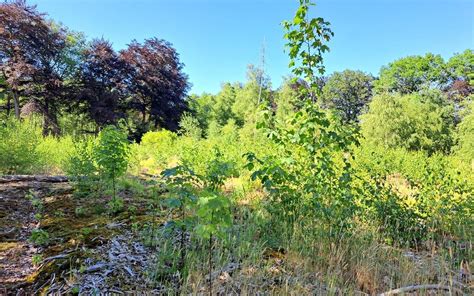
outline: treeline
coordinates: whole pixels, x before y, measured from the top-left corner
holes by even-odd
[[[102,39],[87,41],[83,34],[72,31],[62,25],[50,20],[42,13],[22,0],[0,3],[0,77],[2,96],[0,107],[5,115],[14,114],[17,118],[33,113],[39,113],[44,119],[43,133],[57,135],[61,133],[60,117],[71,114],[75,123],[86,132],[95,132],[103,126],[116,123],[121,119],[126,121],[131,133],[139,138],[143,132],[151,128],[161,127],[169,129],[176,129],[180,117],[183,111],[187,110],[186,96],[189,86],[187,77],[182,70],[183,66],[175,49],[166,41],[156,38],[147,39],[142,43],[133,40],[125,50],[115,51],[110,42]]]
[[[333,110],[344,124],[360,126],[367,141],[391,148],[401,147],[410,150],[421,150],[431,153],[439,152],[448,153],[458,140],[456,129],[463,129],[466,135],[469,126],[474,126],[472,119],[472,106],[474,74],[474,50],[468,49],[461,53],[455,54],[446,61],[441,56],[429,53],[423,56],[410,56],[399,59],[382,68],[378,77],[356,70],[344,70],[319,79],[316,83],[319,89],[316,103],[325,109]],[[301,85],[307,85],[307,82],[288,77],[278,89],[272,90],[270,81],[260,70],[250,66],[248,72],[248,79],[246,83],[224,83],[218,95],[204,94],[200,96],[192,96],[190,102],[197,123],[202,131],[211,131],[217,126],[225,126],[230,120],[238,126],[254,125],[259,105],[263,103],[270,107],[276,118],[282,122],[301,109],[304,95],[298,90]]]
[[[230,123],[238,127],[254,128],[261,105],[271,108],[276,119],[283,122],[301,108],[306,95],[299,86],[315,87],[319,90],[313,101],[328,110],[333,110],[344,124],[359,125],[367,141],[393,148],[402,147],[411,150],[422,150],[430,153],[451,151],[455,144],[467,146],[473,141],[464,139],[471,134],[474,70],[474,52],[471,48],[454,55],[446,61],[439,55],[410,56],[397,60],[382,68],[377,77],[357,70],[347,70],[320,78],[313,82],[288,76],[276,90],[262,69],[250,65],[246,83],[224,83],[218,94],[187,95],[189,84],[178,54],[168,42],[155,38],[148,39],[141,43],[133,40],[127,48],[116,52],[108,41],[101,39],[87,41],[84,36],[48,19],[46,15],[21,0],[3,2],[0,7],[0,78],[1,86],[0,101],[1,115],[21,117],[37,112],[43,119],[43,134],[78,133],[96,133],[104,126],[122,121],[128,129],[130,138],[138,141],[147,130],[166,129],[204,137]]]

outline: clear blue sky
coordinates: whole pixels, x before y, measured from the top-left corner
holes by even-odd
[[[297,6],[297,0],[32,0],[40,11],[46,12],[54,19],[63,23],[74,30],[84,32],[88,38],[103,37],[111,41],[116,49],[123,49],[131,39],[141,40],[154,36],[167,40],[172,43],[179,53],[193,87],[191,93],[217,92],[222,82],[244,81],[247,63],[259,64],[261,47],[264,40],[266,49],[266,68],[275,88],[280,85],[282,76],[289,74],[287,55],[283,52],[284,44],[281,21],[292,17]],[[335,36],[330,44],[331,50],[325,60],[328,73],[345,69],[359,69],[376,75],[382,65],[403,56],[433,52],[446,58],[457,52],[474,47],[474,0],[319,0],[312,13],[331,22]]]

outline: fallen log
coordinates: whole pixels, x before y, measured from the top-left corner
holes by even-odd
[[[2,183],[23,182],[38,182],[53,183],[57,183],[68,182],[69,181],[67,176],[60,176],[36,175],[0,175],[0,184]]]

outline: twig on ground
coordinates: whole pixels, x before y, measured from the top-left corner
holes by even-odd
[[[46,259],[43,259],[41,263],[43,264],[49,261],[58,259],[62,259],[67,258],[70,254],[70,253],[74,251],[75,250],[69,250],[61,254],[45,258]]]
[[[420,290],[444,290],[450,292],[454,292],[461,295],[463,294],[461,290],[452,287],[436,284],[426,284],[424,285],[414,285],[400,288],[392,290],[379,294],[379,296],[384,296],[395,295],[399,294],[412,292]]]

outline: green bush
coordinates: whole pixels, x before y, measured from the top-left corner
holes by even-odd
[[[74,149],[73,138],[69,136],[57,137],[48,136],[43,138],[41,131],[40,123],[35,117],[18,120],[13,118],[9,118],[0,122],[0,160],[0,174],[61,174],[65,171],[69,156],[73,153]]]
[[[112,126],[108,126],[102,130],[96,139],[88,139],[81,141],[76,144],[75,152],[70,156],[68,166],[68,173],[75,184],[76,192],[80,195],[88,195],[92,193],[99,194],[105,190],[110,185],[113,192],[113,200],[116,196],[116,185],[117,179],[125,173],[128,166],[129,148],[129,144],[125,133],[117,128]]]
[[[126,172],[128,165],[128,159],[130,150],[129,148],[129,144],[126,133],[114,126],[106,126],[100,133],[97,139],[96,145],[94,147],[93,154],[96,165],[101,177],[102,178],[112,183],[113,195],[113,201],[116,197],[116,184],[117,178],[121,176]]]
[[[130,172],[136,174],[145,173],[157,175],[162,169],[167,167],[168,164],[172,159],[176,152],[175,148],[176,148],[177,135],[174,133],[167,130],[162,130],[153,132],[151,131],[144,134],[139,144],[136,143],[131,145]]]
[[[31,235],[29,239],[31,242],[37,245],[43,246],[48,244],[49,242],[49,234],[45,230],[39,229],[33,229],[31,233]]]
[[[69,158],[74,152],[74,141],[72,137],[67,135],[60,137],[51,137],[53,136],[42,137],[36,149],[36,151],[40,157],[41,167],[41,172],[45,174],[63,174],[66,170],[67,165]]]
[[[427,240],[439,241],[447,234],[455,235],[461,238],[467,239],[469,233],[473,232],[473,208],[474,184],[467,174],[459,169],[450,157],[440,154],[430,156],[422,152],[412,152],[402,149],[384,149],[380,147],[369,145],[359,149],[354,162],[354,166],[357,176],[357,185],[363,193],[361,202],[366,206],[362,217],[368,221],[375,222],[380,227],[383,235],[392,242],[400,244],[417,244]]]
[[[41,140],[41,128],[32,120],[28,120],[28,119],[20,121],[13,118],[8,118],[0,123],[0,174],[28,174],[35,173],[41,166],[41,155],[39,151],[37,151],[37,147]]]
[[[95,195],[99,196],[103,190],[102,182],[101,182],[94,156],[94,150],[95,142],[93,138],[86,138],[75,143],[75,147],[73,152],[70,156],[66,167],[66,171],[75,188],[75,195],[80,197]]]
[[[324,112],[307,100],[305,107],[286,122],[284,126],[274,126],[268,112],[266,118],[271,121],[262,124],[278,149],[278,155],[258,159],[253,153],[247,154],[248,163],[247,168],[253,172],[252,179],[259,179],[269,195],[267,209],[275,226],[282,223],[282,228],[287,237],[287,243],[291,242],[293,235],[302,229],[306,232],[315,232],[319,231],[334,238],[341,234],[345,234],[350,227],[351,219],[356,210],[353,190],[351,186],[352,169],[349,161],[352,153],[351,148],[356,141],[353,131],[349,128],[342,126],[337,119],[333,118],[330,113]],[[314,225],[313,221],[318,221],[318,228]]]
[[[474,173],[474,102],[471,102],[467,109],[467,113],[464,117],[460,123],[457,128],[457,135],[458,145],[456,148],[456,154],[460,157],[467,163],[472,165],[472,170]]]
[[[453,133],[453,121],[454,115],[452,107],[444,101],[445,99],[439,92],[434,91],[427,93],[413,94],[409,95],[387,94],[387,93],[375,96],[370,104],[368,113],[361,116],[361,125],[362,133],[367,141],[375,145],[379,145],[386,148],[403,148],[414,151],[422,150],[431,153],[440,152],[449,153],[453,142],[452,131]]]

